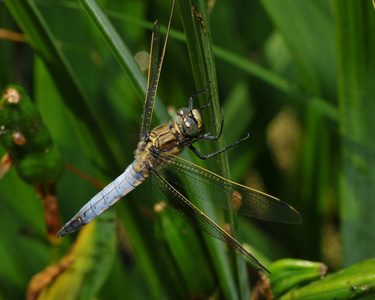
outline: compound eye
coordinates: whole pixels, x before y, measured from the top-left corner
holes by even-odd
[[[174,119],[178,126],[178,127],[182,129],[182,123],[184,122],[184,118],[187,116],[189,111],[188,108],[180,108],[176,113],[176,114]]]
[[[183,121],[183,127],[186,134],[187,135],[191,137],[192,137],[196,136],[199,132],[198,126],[197,125],[192,118],[186,117]]]
[[[192,114],[198,127],[198,131],[200,132],[202,130],[203,126],[203,121],[200,113],[197,109],[193,109],[192,112]]]
[[[189,109],[187,108],[181,108],[177,111],[177,115],[181,117],[184,117],[188,115],[189,111]]]

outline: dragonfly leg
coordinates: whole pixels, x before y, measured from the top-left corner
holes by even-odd
[[[241,142],[249,138],[249,134],[246,134],[248,135],[244,138],[234,143],[229,145],[222,149],[214,153],[208,155],[204,155],[201,153],[200,153],[198,149],[197,149],[192,145],[190,145],[188,146],[190,150],[192,150],[194,154],[198,156],[199,158],[203,160],[208,159],[221,153],[227,150]]]
[[[197,140],[217,140],[221,137],[223,129],[224,123],[224,111],[221,107],[222,116],[220,129],[219,132],[220,133],[216,136],[212,136],[211,134],[214,123],[212,123],[210,130],[208,133],[202,135],[198,135],[197,138]]]
[[[210,101],[212,97],[212,94],[210,94],[209,98],[208,96],[208,101],[206,105],[200,108],[198,108],[199,113],[200,112],[205,109],[209,107],[210,105]]]
[[[193,99],[197,96],[201,94],[207,93],[209,90],[209,85],[211,84],[211,80],[210,82],[209,80],[206,86],[206,89],[201,91],[199,91],[192,95],[189,99],[189,110],[192,110],[193,108]],[[209,103],[208,103],[205,108],[209,106]]]

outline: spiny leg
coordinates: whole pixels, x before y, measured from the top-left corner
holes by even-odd
[[[216,136],[211,136],[212,129],[214,125],[214,121],[211,125],[210,131],[208,133],[201,135],[197,135],[197,140],[217,140],[221,137],[223,129],[224,123],[224,112],[223,108],[221,108],[222,116],[221,120],[221,124],[219,132],[220,133]]]
[[[210,82],[209,80],[206,86],[206,89],[201,91],[199,91],[192,95],[189,99],[189,110],[191,111],[193,108],[193,99],[197,96],[201,94],[204,94],[208,92],[209,90],[209,85],[211,84],[211,80]],[[207,107],[210,105],[208,104],[205,106]]]
[[[199,113],[200,112],[204,110],[210,106],[210,101],[212,97],[212,94],[210,94],[209,98],[208,96],[208,101],[206,105],[200,108],[198,108]]]
[[[249,134],[246,134],[248,135],[244,138],[234,143],[229,145],[222,149],[214,153],[208,155],[204,155],[197,150],[193,145],[190,145],[188,146],[194,153],[196,155],[201,159],[204,160],[210,158],[219,154],[225,151],[249,138]]]

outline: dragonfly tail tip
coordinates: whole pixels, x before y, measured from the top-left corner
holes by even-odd
[[[66,234],[63,230],[62,228],[59,232],[58,231],[56,235],[58,239],[59,238],[65,236]]]

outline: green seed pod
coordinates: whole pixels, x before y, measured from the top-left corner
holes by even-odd
[[[274,296],[278,297],[293,289],[299,287],[324,276],[327,270],[327,268],[323,263],[292,259],[283,259],[275,262],[268,267],[271,273],[269,276],[271,282],[271,286]]]
[[[42,119],[40,114],[36,107],[31,101],[22,86],[11,85],[6,87],[0,100],[0,141],[6,150],[20,177],[30,184],[35,185],[46,183],[50,183],[57,180],[63,171],[63,160],[61,154],[53,142],[50,134]]]

